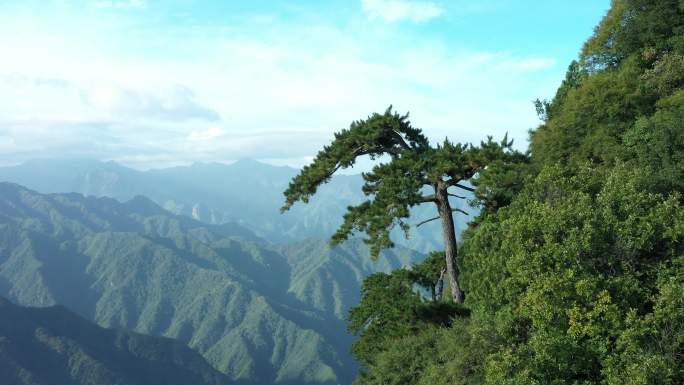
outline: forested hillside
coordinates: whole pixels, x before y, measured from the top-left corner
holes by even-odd
[[[72,313],[63,307],[31,308],[16,306],[0,296],[0,383],[16,385],[77,385],[81,384],[114,385],[146,385],[150,384],[181,385],[191,384],[202,385],[228,385],[234,383],[210,366],[199,354],[177,341],[171,339],[145,336],[136,333],[101,328]]]
[[[350,382],[357,367],[348,352],[352,337],[345,333],[344,318],[349,308],[358,302],[361,279],[377,269],[386,271],[415,262],[421,256],[404,248],[384,253],[376,265],[363,258],[369,250],[357,240],[332,250],[324,241],[311,241],[279,249],[236,224],[208,225],[183,216],[174,216],[143,196],[124,203],[109,198],[84,197],[78,194],[44,195],[14,184],[0,183],[0,294],[21,305],[41,306],[62,305],[101,326],[121,328],[152,335],[175,338],[201,353],[215,369],[247,384],[345,384]]]
[[[363,366],[357,384],[402,384],[581,385],[600,384],[611,385],[684,384],[684,210],[682,206],[684,167],[684,2],[677,0],[613,0],[612,7],[583,48],[578,60],[572,63],[554,99],[535,103],[543,124],[531,132],[530,162],[508,169],[499,165],[482,171],[473,181],[485,210],[466,232],[459,261],[466,305],[447,323],[441,316],[455,313],[441,301],[422,298],[406,288],[421,283],[405,270],[376,275],[365,281],[362,302],[352,313],[351,329],[361,336],[354,349]]]

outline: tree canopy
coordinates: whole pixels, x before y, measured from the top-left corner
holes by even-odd
[[[458,282],[457,249],[456,238],[452,215],[456,211],[466,214],[463,210],[450,207],[449,196],[457,196],[449,188],[471,192],[476,190],[466,184],[477,175],[483,175],[515,162],[526,160],[524,155],[512,150],[512,142],[505,138],[500,142],[495,142],[491,137],[476,146],[451,142],[447,139],[437,146],[431,146],[421,130],[412,126],[407,116],[393,112],[391,106],[382,114],[376,113],[364,120],[354,121],[349,128],[336,133],[332,142],[321,150],[310,165],[305,166],[293,180],[284,194],[286,199],[283,211],[289,210],[296,201],[307,202],[321,184],[328,182],[336,171],[353,166],[360,156],[370,156],[372,160],[382,156],[390,157],[390,161],[381,161],[369,172],[363,174],[363,191],[369,199],[356,206],[349,207],[343,223],[332,238],[333,244],[338,244],[357,232],[366,234],[365,242],[370,246],[371,257],[375,258],[383,248],[394,247],[389,233],[396,225],[408,233],[410,210],[413,206],[431,202],[437,206],[439,216],[433,219],[442,221],[446,264],[453,300],[460,303],[464,297]],[[485,201],[489,194],[483,193],[478,196]],[[432,189],[429,193],[424,193],[425,188]]]
[[[582,385],[674,385],[684,383],[684,121],[684,2],[677,0],[614,0],[611,8],[568,71],[554,98],[534,102],[542,124],[531,132],[531,159],[490,169],[473,181],[476,199],[484,208],[467,230],[459,253],[460,282],[467,295],[463,311],[446,323],[428,322],[418,329],[401,329],[412,323],[397,317],[386,327],[397,332],[379,341],[362,332],[358,345],[369,343],[373,359],[366,360],[357,384]],[[407,300],[409,293],[395,292],[382,298],[397,304]]]

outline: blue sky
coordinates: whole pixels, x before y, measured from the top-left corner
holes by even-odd
[[[569,64],[609,7],[609,0],[546,1],[508,0],[463,1],[459,0],[234,1],[152,0],[45,0],[0,2],[0,164],[11,164],[37,157],[71,157],[113,160],[142,169],[197,162],[225,162],[248,157],[301,167],[337,130],[391,104],[401,112],[410,111],[414,125],[423,128],[430,139],[476,142],[488,135],[502,137],[507,131],[521,149],[526,148],[527,131],[538,124],[531,100],[552,97]]]

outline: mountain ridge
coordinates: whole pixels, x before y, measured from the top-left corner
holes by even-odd
[[[210,225],[169,213],[143,197],[123,203],[111,198],[84,197],[78,194],[41,194],[16,184],[0,183],[0,293],[22,305],[46,306],[61,304],[101,326],[123,328],[146,334],[177,338],[198,351],[217,369],[236,381],[247,381],[251,384],[346,384],[352,381],[356,365],[347,352],[352,338],[344,332],[345,310],[356,303],[357,296],[331,292],[328,287],[359,287],[363,276],[380,269],[388,269],[410,264],[419,255],[403,249],[385,252],[379,265],[369,265],[363,258],[368,252],[360,241],[354,240],[339,248],[329,249],[325,241],[309,240],[316,250],[306,255],[289,253],[260,239],[238,225]],[[357,258],[346,262],[355,273],[351,280],[345,274],[349,271],[332,262],[344,255],[353,255]],[[308,274],[299,274],[302,264],[321,267]],[[330,286],[318,287],[321,275]]]
[[[284,199],[282,193],[298,171],[287,166],[274,166],[251,160],[242,160],[229,165],[218,163],[197,163],[193,165],[143,171],[133,170],[115,163],[90,160],[34,160],[18,166],[0,167],[0,181],[14,182],[44,193],[60,193],[75,192],[87,195],[112,197],[124,201],[142,194],[174,214],[184,215],[211,224],[235,222],[273,243],[297,242],[309,238],[329,238],[340,224],[348,206],[357,204],[366,199],[361,190],[363,181],[360,175],[337,175],[317,193],[307,205],[297,205],[283,215],[279,211]],[[405,240],[401,231],[393,231],[393,238],[397,244],[423,252],[442,249],[438,224],[429,223],[411,231],[411,239]],[[429,205],[423,205],[412,210],[417,222],[434,216],[437,210]],[[477,210],[467,205],[465,200],[453,200],[452,205],[476,214]],[[457,228],[464,229],[470,217],[457,215],[455,219]]]

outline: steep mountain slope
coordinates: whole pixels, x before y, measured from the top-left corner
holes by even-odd
[[[126,201],[138,195],[144,195],[173,213],[185,215],[210,224],[236,222],[268,240],[277,243],[300,241],[310,237],[327,238],[338,228],[348,205],[360,203],[364,198],[361,188],[362,180],[359,175],[341,175],[334,177],[330,183],[322,187],[315,197],[306,205],[297,205],[281,216],[279,210],[283,202],[282,194],[291,179],[299,171],[288,167],[277,167],[250,160],[243,160],[230,165],[215,164],[203,164],[142,172],[124,167],[112,162],[100,162],[89,160],[36,160],[14,167],[0,168],[0,180],[17,183],[44,193],[59,193],[74,192],[101,197],[110,197]],[[398,244],[423,252],[441,248],[439,223],[434,222],[413,230],[409,240],[405,240],[399,231],[395,232],[394,237]],[[422,205],[414,210],[415,223],[436,216],[436,208]],[[460,215],[455,217],[459,229],[465,229],[468,217]],[[464,200],[454,200],[453,206],[473,211]]]
[[[391,252],[386,252],[378,261],[374,262],[368,257],[368,249],[361,241],[348,242],[338,247],[331,248],[328,242],[320,240],[307,240],[301,242],[282,246],[278,249],[288,258],[288,264],[292,265],[290,291],[300,300],[327,314],[334,314],[339,320],[345,320],[348,309],[359,302],[362,280],[372,272],[389,272],[397,266],[408,266],[417,260],[415,254],[407,249],[399,248]]]
[[[63,307],[35,308],[19,307],[0,297],[0,382],[9,385],[83,385],[87,384],[108,385],[138,385],[157,384],[172,385],[176,384],[225,385],[231,383],[226,377],[211,367],[199,354],[177,341],[171,339],[145,336],[140,334],[99,327],[74,314]]]
[[[350,339],[345,333],[342,318],[355,297],[327,291],[327,286],[315,284],[321,276],[329,275],[328,285],[347,279],[348,269],[335,268],[335,260],[346,254],[318,248],[284,255],[238,225],[206,225],[186,217],[172,215],[147,199],[139,197],[123,204],[109,198],[85,198],[79,194],[43,195],[13,184],[0,183],[0,294],[24,305],[48,306],[60,303],[102,326],[125,328],[148,334],[177,338],[198,351],[216,368],[233,378],[261,384],[350,383],[356,367],[348,354]],[[415,258],[415,253],[398,250],[385,253],[378,265],[346,263],[358,273],[352,279],[357,288],[362,277],[379,268],[397,267]],[[348,246],[355,249],[345,255],[368,255],[357,240]],[[333,307],[320,306],[320,298],[339,304]],[[310,273],[302,273],[302,265],[312,269]]]

